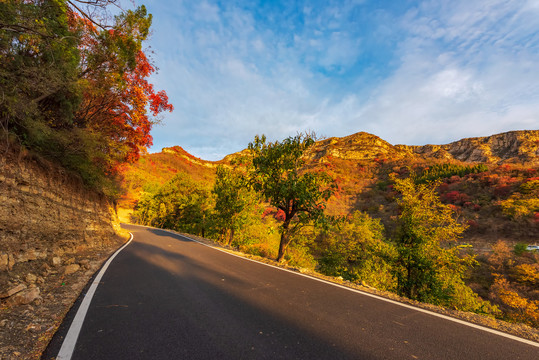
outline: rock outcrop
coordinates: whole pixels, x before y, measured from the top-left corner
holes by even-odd
[[[404,158],[429,158],[498,164],[509,163],[517,163],[533,165],[539,165],[539,130],[524,130],[507,132],[486,137],[468,138],[443,145],[427,145],[421,146],[393,145],[372,134],[361,132],[342,138],[330,138],[317,142],[309,157],[315,161],[329,156],[346,160],[372,160],[382,158],[396,160]]]
[[[407,146],[403,145],[396,146],[401,150],[410,151],[416,154],[425,157],[445,159],[454,159],[467,162],[476,162],[501,164],[506,163],[526,163],[531,165],[535,165],[539,164],[539,130],[525,130],[521,131],[513,131],[494,135],[486,137],[468,138],[444,145]]]
[[[318,141],[311,152],[311,159],[315,160],[330,156],[346,160],[373,160],[379,158],[391,158],[395,159],[412,155],[413,151],[396,147],[384,140],[374,135],[364,132],[360,132],[355,134],[341,138],[335,137]]]
[[[10,305],[25,304],[33,301],[39,297],[39,290],[36,286],[42,279],[33,274],[48,273],[48,267],[56,268],[69,264],[69,258],[73,258],[77,253],[90,249],[107,249],[118,244],[119,240],[113,228],[113,210],[109,202],[104,196],[86,188],[81,181],[61,168],[40,159],[32,159],[22,153],[18,154],[1,149],[0,162],[0,292],[6,304]],[[75,272],[74,265],[65,272]],[[29,289],[20,288],[24,284],[28,285]]]
[[[161,153],[166,154],[170,154],[183,159],[190,163],[206,167],[213,168],[217,167],[218,163],[211,161],[203,160],[192,155],[179,146],[176,146],[168,148],[166,147],[162,149]]]

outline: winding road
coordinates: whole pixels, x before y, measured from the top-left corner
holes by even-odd
[[[165,231],[137,226],[124,225],[133,235],[133,241],[117,254],[99,282],[73,348],[62,355],[64,359],[330,359],[539,359],[539,343],[502,335],[464,323],[447,319],[420,309],[402,305],[295,273],[244,259]],[[59,331],[53,343],[61,344],[66,332]],[[59,349],[51,345],[48,356]]]

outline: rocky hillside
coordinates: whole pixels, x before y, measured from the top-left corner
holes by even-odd
[[[67,312],[92,275],[113,250],[128,239],[116,236],[119,227],[112,205],[104,195],[87,188],[80,178],[60,167],[28,151],[6,146],[6,142],[0,142],[0,359],[36,359],[51,338]]]
[[[444,202],[452,205],[462,221],[469,225],[465,240],[486,246],[500,238],[515,243],[520,241],[531,242],[539,238],[539,209],[534,201],[539,173],[539,130],[509,132],[485,137],[464,139],[445,145],[431,145],[419,146],[393,145],[372,134],[361,132],[346,137],[325,139],[317,142],[308,156],[308,166],[320,169],[330,174],[338,184],[338,190],[328,203],[328,213],[336,215],[346,214],[356,209],[368,212],[371,216],[380,218],[391,232],[391,219],[396,213],[395,195],[389,177],[391,173],[406,177],[410,170],[429,177],[434,176],[442,181],[439,190],[440,196]],[[211,188],[213,184],[215,166],[228,163],[246,152],[232,154],[217,162],[206,161],[192,156],[178,145],[158,153],[144,155],[137,164],[129,166],[125,172],[125,187],[128,192],[120,204],[125,209],[123,219],[127,222],[129,213],[142,193],[151,192],[180,172],[188,173],[195,181]],[[477,167],[481,163],[479,174]]]
[[[536,165],[539,165],[539,130],[529,130],[527,131],[515,131],[498,134],[486,137],[468,138],[464,139],[444,145],[406,146],[400,145],[397,147],[405,151],[410,151],[423,157],[443,159],[449,160],[453,159],[468,162],[478,162],[500,164],[506,163]]]
[[[535,165],[539,164],[539,130],[528,130],[524,131],[514,131],[485,137],[467,138],[444,145],[427,145],[421,146],[393,145],[372,134],[361,132],[342,138],[331,138],[319,141],[312,155],[312,159],[320,159],[329,156],[345,160],[371,160],[384,158],[394,160],[406,158],[411,159],[430,159],[453,160],[468,162],[479,162],[499,165],[506,163]]]

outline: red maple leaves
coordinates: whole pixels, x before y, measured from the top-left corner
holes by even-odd
[[[99,31],[92,23],[75,13],[71,14],[70,23],[73,29],[81,33],[79,46],[81,57],[81,70],[80,75],[83,91],[82,101],[75,115],[76,125],[90,130],[98,143],[99,154],[96,154],[94,161],[101,163],[108,173],[115,173],[122,163],[135,161],[140,157],[140,152],[153,143],[150,132],[160,113],[174,110],[165,91],[156,91],[148,78],[156,71],[141,47],[141,43],[146,37],[151,21],[150,14],[129,11],[123,18],[117,18],[117,24],[111,29]]]

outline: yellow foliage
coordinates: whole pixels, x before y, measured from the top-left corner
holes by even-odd
[[[518,265],[513,268],[514,274],[517,281],[524,284],[528,284],[534,286],[539,286],[539,264],[535,263],[536,264],[524,264]]]
[[[496,274],[495,282],[491,288],[491,295],[499,300],[503,306],[510,308],[505,312],[509,320],[511,320],[526,323],[535,327],[539,326],[539,301],[529,300],[519,295],[511,286],[508,280],[503,276]]]
[[[517,193],[513,195],[507,200],[501,201],[500,205],[502,206],[503,213],[511,218],[516,219],[522,218],[533,215],[535,212],[539,211],[539,199],[534,196],[531,198],[526,198],[521,195]]]
[[[505,241],[499,240],[496,244],[492,245],[492,253],[489,257],[489,262],[493,268],[497,271],[501,271],[507,266],[511,266],[513,261],[512,262],[512,257],[511,250],[509,246]]]

